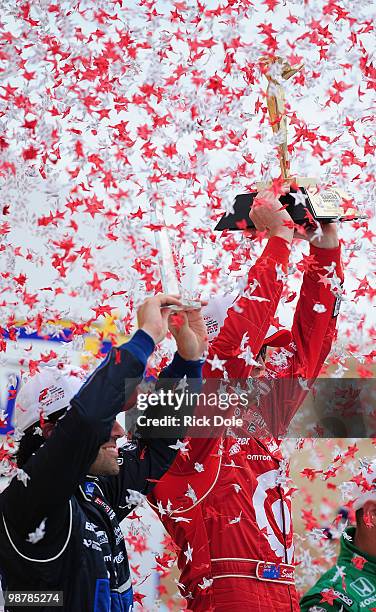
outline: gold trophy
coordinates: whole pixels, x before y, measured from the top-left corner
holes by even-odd
[[[351,198],[343,191],[334,187],[323,190],[318,189],[318,179],[295,176],[291,174],[288,152],[288,128],[285,104],[285,93],[282,81],[289,79],[303,68],[303,64],[292,66],[284,59],[277,57],[272,59],[260,59],[265,67],[265,75],[268,80],[268,85],[266,93],[268,112],[272,129],[274,133],[279,135],[278,154],[281,171],[281,176],[290,186],[290,192],[280,198],[281,204],[285,206],[296,225],[302,225],[307,229],[313,229],[317,226],[317,222],[330,222],[356,219],[362,217],[356,209],[348,205],[344,206],[345,201]],[[253,192],[236,196],[234,206],[234,212],[223,216],[218,223],[214,230],[235,230],[255,227],[248,215],[257,192]],[[258,191],[267,188],[272,183],[260,182],[255,184]]]

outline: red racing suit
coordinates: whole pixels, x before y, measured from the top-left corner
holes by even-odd
[[[284,464],[278,440],[270,437],[190,438],[189,458],[179,453],[168,471],[156,485],[148,499],[179,549],[178,564],[181,574],[179,582],[182,594],[187,598],[188,609],[197,612],[242,610],[256,612],[294,612],[300,610],[294,584],[293,539],[290,498],[282,479]],[[277,395],[265,395],[272,404],[270,419],[284,425],[288,424],[307,393],[297,381],[298,376],[313,380],[317,376],[328,353],[335,333],[336,319],[333,315],[336,299],[328,282],[327,269],[334,262],[336,275],[343,281],[339,247],[335,249],[319,249],[312,245],[292,326],[292,343],[276,352],[283,357],[267,361],[266,381],[286,378]],[[212,370],[210,362],[215,355],[226,362],[225,367],[230,378],[247,379],[252,368],[240,356],[243,335],[247,333],[253,355],[258,355],[280,299],[283,288],[280,271],[287,269],[290,246],[283,238],[272,237],[255,265],[249,270],[248,285],[256,288],[251,297],[264,297],[269,301],[260,301],[242,296],[230,310],[218,336],[211,345],[203,373],[204,378],[224,376],[221,370]],[[317,303],[325,307],[312,309]]]

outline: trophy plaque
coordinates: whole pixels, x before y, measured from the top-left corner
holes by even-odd
[[[303,226],[307,229],[315,229],[318,222],[328,223],[338,220],[343,221],[364,218],[358,211],[349,204],[350,197],[341,189],[333,188],[322,190],[317,187],[318,181],[314,178],[291,176],[287,144],[287,121],[283,80],[287,80],[301,70],[303,64],[292,66],[280,57],[270,59],[261,60],[265,67],[265,75],[268,80],[268,85],[266,94],[268,111],[271,125],[274,133],[279,134],[280,140],[278,147],[278,154],[281,171],[281,177],[285,182],[290,184],[290,192],[280,197],[280,201],[292,218],[295,224]],[[226,230],[256,229],[249,215],[252,203],[258,192],[256,191],[236,196],[232,213],[224,215],[216,225],[215,230],[219,231]],[[272,182],[256,183],[257,191],[271,186]]]

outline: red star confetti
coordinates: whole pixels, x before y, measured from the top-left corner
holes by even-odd
[[[203,296],[241,290],[249,266],[265,246],[265,237],[245,239],[241,231],[225,236],[212,230],[220,216],[233,208],[234,195],[251,191],[258,180],[272,180],[276,195],[282,188],[276,151],[279,135],[272,132],[267,113],[266,82],[260,57],[282,55],[293,64],[302,62],[305,68],[285,84],[291,167],[296,176],[317,176],[321,187],[336,185],[346,191],[345,210],[357,205],[367,218],[345,222],[339,227],[346,275],[338,318],[338,336],[323,370],[335,379],[347,375],[349,358],[359,378],[371,378],[375,329],[370,314],[376,291],[369,263],[376,229],[372,215],[374,168],[373,117],[371,111],[375,85],[375,70],[372,63],[373,23],[366,0],[344,6],[342,2],[285,3],[278,1],[223,3],[209,9],[198,1],[157,3],[144,1],[106,3],[105,10],[93,0],[84,0],[72,11],[69,1],[48,4],[3,2],[0,28],[1,50],[0,179],[2,202],[0,213],[0,365],[7,365],[10,351],[16,350],[17,372],[35,373],[46,363],[57,364],[85,358],[84,367],[90,370],[103,355],[102,340],[116,345],[121,334],[129,335],[135,328],[135,310],[143,298],[161,290],[161,276],[155,238],[162,225],[155,219],[155,205],[161,206],[168,226],[179,278],[183,279],[191,261],[201,266],[195,290]],[[306,485],[322,483],[329,492],[348,465],[356,475],[359,446],[353,441],[328,461],[313,449],[308,463],[299,469]],[[293,314],[302,274],[316,266],[304,240],[294,242],[283,295],[283,307]],[[171,337],[155,353],[147,371],[155,376],[170,359],[175,347]],[[308,501],[303,516],[308,531],[322,530],[329,513],[314,510]],[[21,326],[26,334],[61,340],[69,329],[68,340],[42,348],[18,336]],[[136,555],[151,549],[144,533],[130,533],[128,543]],[[319,284],[338,293],[340,284],[333,271],[326,270]],[[315,563],[301,567],[303,588],[315,577]],[[223,376],[224,362],[215,355],[210,366]],[[351,410],[354,396],[339,399],[343,410]],[[319,299],[312,306],[313,313],[326,315]],[[328,561],[329,553],[319,545],[319,563]],[[179,451],[189,463],[189,449],[183,446]],[[169,595],[166,606],[181,606]],[[0,452],[9,457],[9,440]],[[245,361],[254,358],[243,346]],[[205,473],[204,462],[194,470]],[[7,418],[0,412],[0,426]]]

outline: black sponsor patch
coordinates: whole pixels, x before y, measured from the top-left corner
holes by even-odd
[[[349,596],[339,591],[335,590],[333,590],[334,593],[338,598],[339,599],[348,606],[352,606],[354,602]]]

